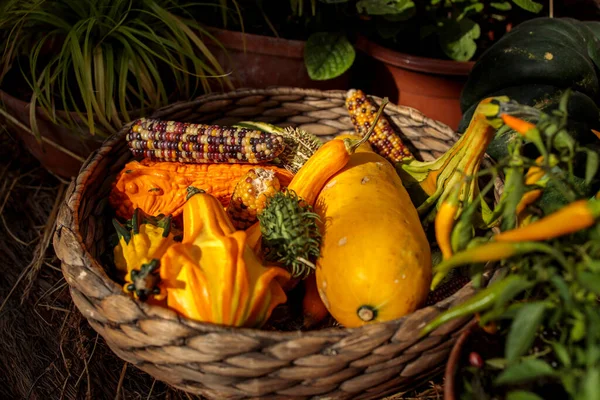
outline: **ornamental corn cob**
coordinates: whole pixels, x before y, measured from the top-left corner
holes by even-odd
[[[227,213],[236,229],[241,230],[245,230],[256,222],[259,214],[263,211],[268,199],[281,189],[281,185],[274,172],[274,171],[261,168],[256,168],[248,171],[247,173],[236,185],[229,204],[227,208]]]
[[[377,152],[393,163],[405,161],[414,157],[401,139],[395,132],[388,120],[382,114],[369,140]],[[362,136],[366,133],[374,121],[377,110],[377,108],[374,104],[361,90],[352,89],[348,91],[346,99],[346,107],[351,117],[351,120],[357,133]]]
[[[246,128],[186,123],[173,121],[165,121],[154,119],[142,118],[134,121],[126,137],[129,147],[134,156],[140,156],[154,160],[186,162],[191,163],[247,163],[254,164],[267,162],[272,160],[284,151],[284,142],[281,136]]]

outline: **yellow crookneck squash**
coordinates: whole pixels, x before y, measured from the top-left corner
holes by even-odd
[[[152,294],[157,294],[157,277],[156,273],[160,265],[159,261],[170,246],[176,243],[176,234],[173,229],[171,216],[166,217],[162,215],[156,216],[151,216],[145,213],[141,209],[136,208],[130,221],[131,228],[121,224],[114,218],[113,222],[118,238],[118,243],[113,250],[114,262],[121,279],[125,279],[124,291],[133,293],[138,298],[145,300]]]
[[[416,210],[395,169],[386,159],[372,151],[369,146],[363,145],[351,156],[347,165],[327,182],[316,199],[315,210],[324,222],[320,257],[317,261],[316,276],[319,293],[330,314],[345,327],[356,327],[369,323],[392,320],[412,312],[424,303],[428,294],[432,271],[430,247]]]
[[[290,274],[282,268],[272,266],[264,266],[247,243],[247,234],[243,231],[236,231],[218,199],[202,190],[190,187],[188,197],[183,209],[184,236],[182,242],[170,247],[161,260],[160,276],[161,280],[160,286],[167,294],[167,306],[184,316],[194,320],[232,326],[259,327],[265,323],[276,306],[286,301],[287,297],[282,287],[290,278]]]

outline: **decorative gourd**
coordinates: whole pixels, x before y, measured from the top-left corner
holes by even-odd
[[[548,112],[558,108],[560,98],[565,89],[569,88],[574,91],[569,101],[569,119],[578,141],[584,142],[591,139],[590,128],[598,129],[600,125],[600,112],[597,106],[600,102],[600,87],[598,73],[600,66],[600,39],[594,35],[594,25],[568,18],[548,18],[543,17],[529,20],[518,25],[483,53],[475,64],[463,89],[460,100],[463,117],[458,129],[459,133],[465,130],[480,100],[488,97],[507,96],[521,104],[532,106]],[[494,139],[489,148],[489,154],[497,160],[507,155],[507,143],[513,139],[513,133],[508,133]]]
[[[200,321],[233,326],[260,327],[270,316],[272,311],[277,305],[285,302],[287,297],[282,287],[291,277],[283,268],[263,266],[247,243],[247,234],[243,231],[236,231],[217,197],[196,188],[190,188],[189,197],[183,208],[184,235],[182,242],[171,246],[161,259],[160,286],[167,294],[167,306],[188,318]]]
[[[315,274],[311,273],[307,278],[303,280],[304,286],[304,293],[302,301],[303,319],[303,328],[309,328],[322,322],[329,315],[328,311],[323,302],[318,291]]]
[[[318,194],[330,177],[342,169],[347,163],[352,155],[363,143],[367,142],[373,133],[389,99],[384,98],[373,120],[373,123],[363,137],[348,138],[337,140],[331,140],[319,148],[305,163],[294,176],[288,187],[289,190],[293,191],[309,205],[312,206]]]
[[[361,146],[351,157],[345,168],[331,178],[320,193],[315,204],[315,210],[324,222],[321,256],[317,261],[316,278],[320,295],[329,312],[338,322],[347,327],[355,327],[370,323],[392,320],[414,311],[427,299],[431,277],[431,256],[430,247],[416,210],[394,167],[384,158],[371,151],[367,146]]]
[[[548,18],[544,17],[530,20],[522,23],[505,35],[480,56],[472,70],[461,94],[461,108],[463,112],[472,105],[487,97],[492,93],[504,88],[525,84],[545,84],[563,88],[569,87],[596,99],[600,91],[599,81],[595,69],[600,63],[598,42],[590,28],[578,21],[568,18]]]
[[[113,185],[109,198],[109,202],[119,216],[126,219],[131,218],[134,208],[140,208],[148,214],[153,215],[161,214],[179,216],[186,199],[186,191],[189,186],[201,188],[219,199],[224,207],[228,205],[232,194],[239,179],[256,166],[249,164],[188,164],[176,162],[161,162],[146,160],[129,162],[118,175]],[[262,169],[274,171],[282,187],[288,186],[294,175],[285,169],[270,165],[261,165]]]
[[[131,275],[132,271],[140,270],[144,264],[149,264],[153,262],[157,262],[171,245],[175,244],[176,235],[173,231],[171,222],[173,218],[161,215],[154,217],[146,214],[141,209],[137,208],[133,213],[131,221],[123,225],[113,218],[113,224],[116,230],[118,237],[118,243],[113,250],[114,262],[119,274],[119,277],[127,282],[126,286],[133,282]],[[125,226],[130,225],[130,230]]]
[[[267,200],[267,204],[262,213],[258,216],[261,235],[261,247],[265,260],[281,264],[291,273],[293,278],[303,279],[310,273],[314,271],[314,262],[318,257],[322,237],[318,224],[319,216],[313,212],[312,206],[308,205],[292,191],[285,190],[276,193]],[[252,237],[250,242],[253,247],[257,238]]]

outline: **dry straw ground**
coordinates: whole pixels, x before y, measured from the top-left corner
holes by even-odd
[[[198,397],[173,389],[122,361],[111,352],[102,339],[90,327],[73,305],[57,259],[52,251],[51,240],[58,206],[67,184],[43,169],[4,127],[0,127],[0,399],[22,399],[41,400],[66,399],[71,400],[136,399],[198,399]],[[389,399],[442,399],[442,389],[439,382],[428,382],[416,392],[393,395]]]

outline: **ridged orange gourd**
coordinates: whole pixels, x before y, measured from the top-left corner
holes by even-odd
[[[386,159],[372,151],[368,146],[363,145],[351,156],[347,165],[327,182],[316,199],[315,210],[324,222],[320,257],[317,261],[316,276],[320,296],[332,316],[341,324],[349,328],[371,323],[396,319],[414,311],[424,303],[428,294],[432,275],[431,254],[430,247],[415,207],[394,168]]]

